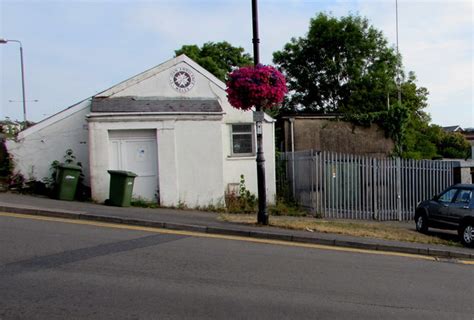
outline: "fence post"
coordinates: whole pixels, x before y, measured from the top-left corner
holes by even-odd
[[[397,198],[397,209],[398,217],[399,221],[402,221],[401,194],[401,160],[398,156],[396,159],[396,178]]]
[[[373,218],[374,220],[378,220],[378,205],[377,200],[378,202],[377,187],[377,159],[373,158],[372,161],[372,168],[373,172],[372,175],[373,179],[372,186],[372,193],[373,197],[372,201],[373,205]],[[367,202],[367,208],[369,211],[369,205]],[[367,187],[369,184],[367,180],[367,182]]]
[[[292,168],[291,166],[292,172],[292,195],[294,200],[296,201],[296,189],[295,172],[295,154],[293,150],[291,153],[291,158]]]
[[[315,157],[312,149],[311,148],[310,153],[310,184],[309,193],[310,191],[309,197],[311,205],[310,205],[312,213],[315,214],[316,210],[315,206],[315,202],[314,195],[315,197],[314,191],[315,187],[313,186],[315,185],[314,180],[314,175],[316,174],[315,165]]]

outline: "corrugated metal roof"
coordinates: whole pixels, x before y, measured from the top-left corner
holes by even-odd
[[[124,112],[131,113],[136,112],[141,113],[145,112],[158,113],[167,113],[165,112],[176,113],[182,112],[191,113],[209,113],[222,112],[222,108],[217,99],[181,99],[151,98],[123,97],[118,98],[93,98],[91,106],[91,112],[96,112],[119,113]]]

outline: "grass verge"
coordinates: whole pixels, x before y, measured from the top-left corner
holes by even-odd
[[[349,236],[373,238],[428,244],[438,244],[452,246],[462,246],[456,240],[455,234],[451,233],[434,233],[425,235],[418,232],[414,229],[414,222],[410,226],[408,222],[391,222],[340,220],[331,220],[317,219],[313,217],[300,217],[270,216],[269,225],[276,227],[295,230],[305,230],[309,232],[316,232],[340,234]],[[229,222],[251,225],[256,225],[256,215],[240,214],[220,214],[219,219]]]

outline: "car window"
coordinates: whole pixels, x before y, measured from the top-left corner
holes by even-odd
[[[439,202],[444,203],[451,203],[453,199],[453,198],[458,190],[459,189],[450,189],[448,190],[442,194],[440,196],[438,199]]]
[[[471,190],[461,189],[459,193],[457,195],[454,201],[456,203],[467,205],[469,204],[472,197],[472,192]]]

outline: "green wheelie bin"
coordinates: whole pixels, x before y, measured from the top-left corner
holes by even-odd
[[[115,206],[126,207],[130,206],[133,190],[134,180],[137,175],[134,173],[129,171],[115,170],[107,170],[110,175],[110,181],[109,198],[107,204]]]
[[[57,185],[58,186],[57,193],[57,198],[60,200],[67,200],[71,201],[74,200],[77,188],[78,182],[82,169],[80,166],[68,164],[61,164],[58,166]]]

